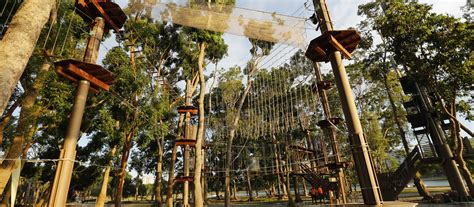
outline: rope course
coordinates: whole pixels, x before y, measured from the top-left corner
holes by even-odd
[[[300,17],[310,10],[306,7],[309,0],[290,15],[284,15],[237,7],[228,7],[220,5],[192,5],[159,3],[153,6],[154,10],[153,17],[178,24],[220,32],[224,32],[279,43],[264,56],[251,58],[255,67],[255,73],[249,74],[243,83],[250,83],[250,90],[241,113],[241,121],[236,132],[236,142],[231,146],[237,150],[232,160],[233,168],[231,172],[237,175],[252,171],[252,176],[278,176],[277,182],[283,184],[290,174],[304,174],[302,168],[320,175],[329,173],[325,166],[330,158],[336,156],[326,151],[326,143],[320,131],[312,128],[322,116],[321,103],[317,95],[317,82],[311,68],[297,64],[300,60],[290,59],[291,54],[302,53],[299,49],[309,47],[304,42],[304,31],[307,18]],[[83,46],[75,50],[67,49],[76,46],[71,36],[85,38],[94,37],[87,30],[90,25],[79,19],[78,14],[93,21],[94,17],[75,7],[73,0],[58,0],[58,18],[44,29],[45,34],[39,41],[48,58],[57,59],[80,59],[83,55]],[[222,158],[211,154],[223,155],[225,149],[220,146],[226,146],[227,131],[231,127],[220,123],[226,123],[224,111],[232,111],[226,103],[218,86],[208,89],[215,92],[209,94],[209,101],[213,103],[208,109],[205,140],[208,145],[205,163],[226,161]],[[156,117],[152,117],[132,100],[126,98],[113,88],[104,92],[130,110],[135,111],[137,116],[157,128],[161,126]],[[102,168],[118,168],[117,166],[101,165],[90,160],[86,162],[69,158],[49,159],[30,159],[22,158],[26,163],[65,162],[72,162],[82,166]],[[225,173],[223,166],[211,166],[202,173],[213,175]],[[142,58],[145,67],[156,69],[157,65],[139,51],[135,54]],[[148,44],[145,38],[139,33],[135,33],[135,38],[144,44]],[[123,38],[118,42],[120,47],[127,48],[124,42],[128,40],[120,34],[115,34]],[[173,96],[188,99],[176,91],[170,90]],[[134,24],[130,24],[129,31],[138,31]],[[194,18],[197,11],[206,13],[198,18]],[[255,158],[254,163],[246,163],[244,159]],[[165,85],[166,79],[161,83],[157,80],[152,84]],[[255,19],[243,18],[242,16],[255,15]],[[251,165],[258,165],[258,168],[251,170]],[[251,67],[246,63],[239,68]],[[214,74],[214,79],[218,79],[217,70]],[[343,131],[330,122],[339,132]],[[102,41],[100,44],[110,50]],[[217,18],[224,20],[211,22]],[[204,20],[213,23],[204,24]],[[121,62],[112,62],[118,66]],[[184,154],[180,159],[184,160]]]

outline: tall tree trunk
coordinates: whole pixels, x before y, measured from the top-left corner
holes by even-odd
[[[104,172],[103,180],[99,194],[97,197],[96,202],[96,207],[104,207],[105,202],[106,200],[108,183],[110,175],[110,171],[113,164],[113,159],[109,161],[109,163]],[[116,152],[116,146],[114,146],[111,151],[110,153],[112,158],[115,156]]]
[[[15,15],[14,15],[7,31],[0,43],[0,57],[2,57],[2,61],[0,61],[0,114],[3,114],[5,108],[16,86],[18,81],[22,74],[35,48],[36,43],[38,39],[42,29],[55,9],[56,1],[54,0],[28,0],[23,2]],[[0,191],[3,191],[4,185],[0,184]]]
[[[233,199],[236,200],[237,200],[237,184],[235,180],[233,182]]]
[[[251,71],[249,74],[247,82],[247,85],[243,93],[240,98],[234,119],[230,126],[231,128],[229,132],[229,137],[227,141],[226,148],[226,152],[225,179],[225,207],[230,207],[230,182],[231,184],[230,170],[232,163],[232,148],[233,140],[235,137],[235,132],[237,128],[240,118],[240,113],[242,109],[245,100],[249,92],[252,85],[251,75],[250,73],[254,73]]]
[[[275,136],[271,136],[273,137],[272,146],[273,155],[274,165],[275,166],[273,170],[276,175],[277,189],[277,195],[280,199],[282,197],[283,191],[281,185],[281,173],[280,169],[279,162],[278,150],[277,149]]]
[[[202,144],[204,140],[204,131],[205,119],[204,114],[205,110],[204,107],[204,103],[206,88],[206,83],[204,73],[204,66],[205,50],[207,46],[206,43],[202,42],[199,47],[200,51],[198,61],[200,90],[198,103],[199,107],[199,121],[198,132],[196,140],[195,149],[195,156],[194,179],[194,207],[202,207],[204,203],[203,202],[203,198],[201,180],[201,174],[202,168],[204,163],[203,156]]]
[[[174,146],[172,151],[171,158],[170,167],[168,175],[167,191],[166,198],[166,206],[169,207],[173,207],[173,195],[174,177],[174,166],[176,161],[177,153],[177,146]]]
[[[279,170],[279,178],[282,191],[282,197],[288,196],[289,190],[291,189],[287,188],[287,187],[285,179],[286,173],[287,171],[285,166],[283,166],[282,160],[281,158],[280,149],[279,145],[276,145],[276,162],[279,163],[275,166],[279,167],[278,172]],[[277,142],[276,138],[275,137],[275,142]],[[286,164],[288,164],[287,162]]]
[[[139,181],[139,176],[137,176],[135,186],[135,194],[134,198],[135,196],[135,201],[139,200],[138,199],[139,191],[138,193],[140,184]]]
[[[246,180],[248,196],[248,201],[253,201],[252,185],[251,184],[251,177],[249,169],[247,169],[246,172]]]
[[[27,89],[21,102],[22,106],[19,119],[17,125],[16,132],[11,145],[4,159],[8,159],[3,161],[0,167],[0,194],[3,193],[4,188],[10,177],[13,169],[12,168],[15,162],[12,160],[18,158],[22,153],[27,146],[30,146],[31,139],[33,135],[36,130],[36,123],[37,119],[40,115],[40,111],[41,107],[35,104],[37,98],[40,90],[43,87],[44,81],[51,65],[51,64],[47,59],[43,64],[39,71],[36,79],[31,88]]]
[[[286,172],[285,170],[286,180],[285,185],[287,190],[288,200],[288,207],[295,207],[295,204],[293,198],[291,194],[290,185],[290,172],[289,167],[290,169],[289,163],[290,159],[288,155],[286,157]],[[287,152],[289,152],[289,150],[287,146],[285,148],[286,153]]]
[[[302,183],[303,187],[303,194],[306,198],[308,195],[308,194],[306,182],[302,176],[300,179]]]
[[[294,175],[292,178],[293,182],[294,191],[295,195],[295,202],[300,203],[298,202],[302,202],[302,199],[299,192],[299,184],[298,177]]]
[[[203,182],[203,194],[204,204],[207,205],[208,205],[209,201],[208,203],[208,181],[207,177],[208,179],[207,172],[208,172],[206,167],[203,168],[206,170],[204,170],[202,182]],[[205,157],[204,160],[205,162]],[[206,166],[205,164],[204,166]]]
[[[123,188],[125,180],[125,173],[132,143],[132,139],[135,133],[135,129],[133,129],[128,133],[124,132],[124,144],[122,152],[122,156],[121,158],[119,172],[115,195],[115,207],[120,207],[121,205],[122,198],[123,194]]]
[[[162,188],[162,176],[163,156],[164,136],[160,136],[159,140],[157,140],[158,147],[157,154],[156,176],[155,180],[154,199],[155,200],[154,205],[156,207],[162,207],[162,203],[163,203],[161,188]]]
[[[451,124],[451,133],[452,139],[456,140],[457,144],[457,148],[455,150],[455,156],[454,158],[459,167],[461,174],[463,177],[469,190],[469,192],[470,196],[474,198],[474,182],[472,178],[472,174],[467,166],[465,161],[463,157],[464,145],[462,138],[460,135],[460,125],[458,119],[457,120],[455,113],[456,115],[455,103],[451,103],[449,108],[452,110],[449,110],[445,107],[443,107],[445,113],[449,116]]]
[[[386,90],[392,111],[393,117],[394,120],[398,130],[401,137],[405,152],[407,156],[410,154],[410,150],[408,145],[408,141],[405,132],[401,123],[396,105],[394,99],[392,95],[392,91],[388,81],[388,78],[386,74],[383,74],[383,79],[385,90]],[[414,183],[418,192],[420,196],[422,196],[424,200],[431,200],[434,198],[433,197],[427,189],[421,177],[422,176],[420,172],[418,171],[415,175],[414,179]]]
[[[14,111],[18,108],[21,102],[21,98],[18,98],[9,108],[5,113],[3,117],[1,117],[0,122],[0,146],[4,145],[3,144],[3,132],[6,126],[8,126]]]
[[[219,200],[220,200],[219,189],[220,188],[215,188],[216,199]]]
[[[273,179],[271,184],[270,191],[270,197],[275,197],[276,188],[275,187],[275,183]]]
[[[173,207],[173,196],[174,176],[174,167],[176,162],[177,154],[177,148],[176,144],[173,148],[171,156],[170,166],[168,174],[167,192],[166,197],[166,206],[169,207]],[[179,130],[183,127],[185,115],[181,114],[179,118],[177,134],[176,138],[181,136],[181,130]]]
[[[290,153],[286,154],[290,157],[289,160],[291,160],[291,167],[289,162],[288,164],[288,169],[290,169],[290,167],[293,172],[299,172],[299,168],[298,164],[296,164],[299,160],[298,155],[296,154]],[[294,190],[295,196],[295,202],[300,203],[298,202],[302,202],[302,199],[299,190],[299,184],[298,177],[294,175],[292,177]],[[289,145],[293,140],[293,138],[291,134],[288,136],[287,145]],[[289,151],[288,151],[286,152],[291,152]]]

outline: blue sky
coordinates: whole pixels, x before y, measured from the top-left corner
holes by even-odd
[[[237,7],[247,8],[287,15],[308,18],[312,13],[312,1],[308,0],[236,0]],[[327,0],[327,2],[335,29],[343,29],[356,26],[362,18],[357,15],[357,6],[370,1],[368,0]],[[244,65],[250,57],[249,51],[250,44],[247,38],[235,35],[225,34],[224,38],[229,47],[228,56],[219,63],[221,67],[228,68],[235,65]],[[432,4],[435,12],[448,14],[457,17],[461,17],[462,12],[459,8],[466,4],[466,0],[419,0],[423,3]],[[286,45],[280,46],[277,45],[273,54],[279,54],[265,66],[271,65],[275,66],[286,60],[296,49],[291,46],[287,47]],[[116,44],[114,39],[110,38],[101,49],[100,57],[103,57],[107,49]],[[315,31],[308,29],[305,35],[307,43],[320,34]],[[116,0],[117,3],[124,7],[127,5],[128,0]],[[311,24],[307,23],[305,28],[311,28]],[[268,60],[274,55],[270,55],[267,60]],[[272,63],[276,59],[279,61]],[[323,66],[326,70],[328,66]],[[307,7],[303,6],[306,2]],[[283,56],[286,53],[290,54]],[[262,63],[266,62],[265,59]]]

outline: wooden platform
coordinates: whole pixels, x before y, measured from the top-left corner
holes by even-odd
[[[97,17],[104,17],[106,24],[106,29],[113,29],[118,32],[119,29],[122,28],[127,18],[127,17],[118,4],[114,3],[109,0],[76,0],[76,5],[75,5],[77,9],[76,13],[86,22],[92,22]]]
[[[400,81],[400,83],[405,94],[414,94],[418,93],[416,87],[415,82],[412,77],[413,76],[404,76],[399,79]]]
[[[177,146],[195,146],[196,142],[196,140],[194,139],[176,139],[175,144]]]
[[[327,80],[325,81],[320,81],[317,83],[317,87],[320,89],[327,90],[331,89],[333,86],[334,85],[332,81]]]
[[[90,63],[74,60],[69,59],[54,63],[56,71],[59,75],[74,82],[77,82],[81,80],[85,80],[89,81],[91,85],[91,89],[98,91],[98,90],[102,89],[108,91],[109,89],[109,85],[113,83],[114,78],[111,72],[103,68],[102,66]]]
[[[186,113],[190,113],[192,115],[197,115],[198,113],[198,108],[194,106],[188,105],[182,105],[177,108],[178,113],[182,114]]]
[[[318,122],[317,125],[322,128],[326,128],[330,126],[332,126],[332,124],[337,125],[343,121],[343,119],[342,118],[334,117],[333,118],[325,119]]]
[[[351,54],[357,47],[361,39],[359,32],[350,28],[349,30],[336,30],[327,32],[322,35],[311,41],[309,46],[305,54],[306,57],[313,61],[318,62],[328,62],[329,60],[328,53],[335,51],[340,51],[343,56],[348,59],[352,58]]]
[[[173,180],[176,182],[181,183],[188,182],[192,182],[194,179],[194,177],[190,176],[181,176],[177,177]]]
[[[327,80],[323,81],[320,81],[316,83],[313,83],[310,87],[311,90],[316,92],[320,89],[327,90],[331,89],[334,85],[333,81]]]
[[[326,168],[327,167],[331,170],[333,170],[341,168],[345,168],[351,164],[350,162],[332,162],[334,163],[330,163],[326,164]]]

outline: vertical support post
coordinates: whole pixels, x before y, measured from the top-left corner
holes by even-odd
[[[54,200],[52,200],[56,197],[57,185],[59,183],[55,182],[54,182],[52,188],[51,194],[49,200],[49,204],[54,203]],[[59,179],[60,173],[61,175],[60,169],[62,169],[62,161],[59,161],[57,164],[57,169],[55,173],[54,181],[55,181]],[[64,151],[65,150],[61,149],[59,158],[60,157],[61,159],[64,155]]]
[[[88,93],[90,86],[89,81],[81,80],[78,84],[77,90],[68,126],[68,130],[64,142],[62,155],[60,155],[60,162],[57,170],[58,172],[53,184],[53,191],[51,194],[49,205],[51,207],[62,206],[66,205],[71,176],[73,171],[74,163],[76,156],[76,150],[77,142],[79,137],[81,124]],[[102,38],[105,24],[103,18],[97,17],[94,22],[94,25],[92,31],[92,35],[89,37],[87,46],[83,60],[89,63],[95,63],[99,52],[100,41]]]
[[[56,196],[51,198],[52,203],[48,205],[52,207],[59,206],[65,206],[67,199],[68,192],[75,159],[77,141],[80,133],[80,128],[81,124],[86,101],[90,84],[88,81],[82,80],[79,83],[71,115],[69,122],[67,135],[64,140],[63,151],[63,155],[60,160],[60,168],[56,169],[60,171],[58,176],[53,185],[56,187],[56,191],[51,194]]]
[[[349,133],[349,137],[353,156],[362,192],[364,203],[370,205],[378,205],[382,203],[381,198],[381,194],[370,154],[358,115],[351,89],[347,76],[345,68],[342,62],[341,54],[337,51],[329,52],[328,56],[332,66],[336,84],[340,98]],[[329,14],[325,0],[313,0],[314,7],[319,20],[320,20],[321,32],[323,33],[334,30]]]
[[[469,198],[469,194],[465,186],[459,169],[453,157],[453,153],[448,145],[445,141],[446,140],[445,135],[441,126],[441,121],[437,118],[430,115],[430,111],[433,111],[433,107],[426,90],[424,87],[420,87],[416,81],[415,83],[416,89],[420,97],[422,113],[427,114],[427,122],[430,135],[435,146],[436,152],[440,155],[443,160],[442,164],[441,164],[444,170],[451,188],[452,190],[457,192],[459,197],[463,200]]]
[[[184,176],[188,177],[190,174],[189,163],[190,165],[190,148],[187,144],[182,148],[184,149],[183,158],[183,163]],[[194,134],[190,131],[192,130],[190,122],[191,121],[191,117],[190,113],[186,113],[185,117],[184,136],[186,139],[190,139],[192,134]],[[183,207],[189,207],[189,182],[185,181],[183,185]],[[191,101],[192,93],[191,91],[193,86],[192,87],[192,82],[191,80],[187,80],[186,88],[186,92],[185,105],[191,105]]]
[[[337,164],[341,163],[341,159],[338,140],[337,141],[336,130],[332,125],[325,129],[330,139],[333,153],[333,156],[335,156],[335,161]],[[326,119],[328,120],[332,117],[328,99],[326,91],[323,89],[318,87],[318,92],[323,107],[323,111]],[[337,171],[339,186],[342,197],[342,202],[345,203],[347,202],[346,193],[346,181],[344,173],[342,168],[338,168]],[[313,61],[313,65],[317,82],[323,81],[323,77],[318,63]]]

